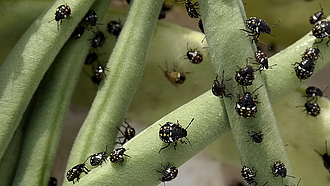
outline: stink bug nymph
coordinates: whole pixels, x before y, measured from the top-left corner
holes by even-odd
[[[320,5],[321,11],[316,12],[315,14],[311,15],[309,19],[310,23],[310,24],[314,24],[318,21],[319,21],[324,18],[323,13],[324,15],[323,9],[321,5],[321,2]]]
[[[309,59],[313,61],[317,60],[319,56],[320,52],[321,51],[317,48],[309,48],[303,53],[302,58],[302,60],[306,60]]]
[[[270,34],[271,32],[271,28],[272,28],[280,22],[280,20],[277,21],[274,25],[270,27],[267,22],[261,19],[254,17],[252,17],[247,20],[246,21],[246,25],[249,30],[241,29],[239,30],[242,30],[250,34],[246,35],[249,36],[253,36],[252,42],[253,41],[258,41],[258,39],[261,33],[265,33],[273,36],[277,38],[277,36]]]
[[[100,31],[99,31],[95,33],[95,36],[92,40],[91,38],[91,43],[93,44],[91,44],[93,48],[101,47],[104,43],[105,42],[105,38],[104,34]]]
[[[125,154],[124,154],[126,150],[125,148],[121,147],[122,148],[118,148],[111,152],[110,156],[108,157],[110,157],[110,161],[113,163],[118,163],[122,164],[124,161],[124,156],[130,157],[129,155]]]
[[[120,140],[120,138],[124,138],[124,141],[122,142],[115,142],[122,145],[124,144],[135,136],[135,130],[133,126],[131,126],[128,122],[127,124],[126,118],[124,121],[126,125],[127,126],[122,125],[124,128],[124,132],[121,131],[120,128],[117,127],[117,128],[123,136],[118,137]]]
[[[214,81],[213,82],[212,88],[212,92],[215,96],[223,98],[224,97],[230,97],[228,98],[232,99],[231,96],[233,94],[229,93],[227,95],[226,90],[226,84],[225,86],[224,81],[229,81],[233,78],[228,79],[224,79],[224,69],[223,72],[221,83],[218,80],[218,74],[216,74],[216,77]]]
[[[263,52],[259,50],[256,52],[255,53],[255,61],[258,62],[254,64],[259,64],[260,66],[258,70],[262,71],[262,70],[270,68],[273,66],[274,66],[278,65],[276,64],[269,66],[268,63],[268,59],[267,55]]]
[[[197,49],[192,49],[188,47],[188,42],[187,45],[187,50],[188,50],[186,54],[187,59],[188,58],[191,63],[196,64],[200,64],[202,62],[203,58],[202,53],[201,55],[200,51],[195,50]],[[185,56],[181,56],[184,57],[185,57]]]
[[[91,25],[92,26],[96,26],[98,17],[95,11],[91,10],[89,10],[86,14],[84,18],[84,20],[86,23]]]
[[[200,5],[199,4],[198,2],[192,3],[191,1],[193,0],[185,0],[185,3],[186,10],[188,14],[189,17],[192,18],[198,18],[200,15],[197,11],[198,8],[196,6]],[[181,2],[184,1],[184,0],[179,1]]]
[[[167,182],[170,181],[176,178],[178,174],[178,168],[173,166],[170,166],[169,163],[165,169],[161,163],[162,171],[155,170],[157,171],[157,172],[162,174],[164,176],[160,178],[157,180],[164,182],[164,186],[166,181]]]
[[[93,166],[101,165],[102,163],[108,161],[106,160],[107,154],[107,147],[106,145],[106,150],[102,152],[94,154],[90,156],[90,164]]]
[[[252,85],[252,83],[254,79],[254,71],[253,67],[252,67],[248,65],[244,68],[237,67],[241,70],[237,71],[236,70],[235,78],[236,82],[240,85],[245,86]]]
[[[314,42],[314,44],[317,44],[322,42],[324,38],[329,37],[330,33],[330,22],[328,20],[324,19],[320,21],[318,21],[316,22],[313,27],[312,32],[312,33],[316,38],[321,39],[319,42]],[[329,41],[330,43],[330,37],[326,44],[328,46]]]
[[[254,99],[252,96],[254,93],[256,91],[264,85],[261,85],[255,90],[251,93],[249,92],[245,92],[243,96],[238,95],[239,98],[237,102],[236,103],[235,109],[238,114],[242,117],[247,118],[254,117],[254,116],[257,112],[257,103],[260,103],[255,99],[257,99],[257,95],[255,95]]]
[[[179,121],[176,122],[178,123],[167,122],[163,125],[161,127],[159,131],[159,137],[163,142],[167,143],[167,146],[163,147],[159,150],[159,154],[163,149],[168,148],[171,143],[175,143],[174,148],[176,151],[177,142],[179,141],[182,143],[186,144],[186,142],[181,140],[183,139],[181,138],[186,138],[188,142],[190,145],[191,147],[191,144],[187,137],[187,130],[186,130],[190,125],[194,119],[194,117],[187,126],[186,128],[182,128],[182,127],[179,123]]]
[[[110,21],[107,26],[107,31],[111,34],[117,37],[120,35],[122,29],[122,25],[121,24],[119,20],[119,22],[115,21]]]
[[[254,178],[255,178],[256,174],[256,173],[253,172],[252,169],[246,166],[242,166],[244,167],[241,170],[241,174],[242,176],[248,184],[249,185],[253,183],[256,185],[257,185],[257,183]]]
[[[70,17],[71,13],[71,10],[69,6],[67,5],[63,5],[59,6],[56,10],[55,14],[55,18],[52,20],[48,21],[50,22],[54,20],[55,19],[55,21],[62,23],[62,20]],[[58,28],[59,30],[59,27]]]
[[[323,163],[325,167],[329,172],[330,174],[330,156],[328,152],[327,141],[325,142],[326,146],[326,153],[323,154],[316,150],[314,151],[316,152],[322,157],[323,161]]]
[[[190,72],[178,72],[177,69],[176,65],[174,65],[173,70],[172,72],[168,70],[168,68],[167,61],[165,61],[166,66],[166,70],[163,70],[159,65],[159,67],[163,72],[165,76],[173,85],[182,84],[184,83],[182,82],[184,82],[186,78],[185,74],[187,74]]]
[[[79,24],[78,25],[75,29],[73,33],[71,34],[70,38],[74,39],[75,40],[81,38],[81,37],[83,34],[85,30],[85,27],[84,27]]]
[[[312,75],[314,71],[315,65],[313,61],[314,60],[308,59],[302,61],[299,63],[297,62],[293,65],[298,64],[298,66],[294,67],[295,72],[297,77],[301,80],[303,80],[307,79],[312,76]]]
[[[307,111],[307,115],[309,115],[315,117],[319,115],[321,110],[321,109],[317,103],[313,102],[307,101],[304,106],[305,108],[306,109],[302,111]],[[304,107],[302,106],[295,106],[298,107]]]
[[[98,65],[97,69],[94,71],[94,75],[91,78],[94,83],[98,85],[100,84],[104,76],[105,77],[106,77],[105,70],[107,70],[107,67],[106,67],[102,65]]]
[[[306,91],[305,91],[308,98],[308,99],[311,98],[309,101],[311,101],[315,99],[316,97],[316,102],[318,98],[323,97],[323,93],[327,90],[329,86],[327,87],[326,88],[324,91],[322,91],[318,88],[313,86],[311,86],[307,88]]]
[[[282,162],[278,161],[276,162],[275,162],[271,168],[272,168],[273,175],[276,177],[281,176],[283,178],[287,177],[286,176],[295,178],[296,177],[287,175],[287,170],[285,166]]]
[[[250,134],[250,138],[251,138],[253,142],[257,143],[261,143],[263,139],[263,134],[260,130],[259,132],[252,131],[251,133],[253,134],[248,133]],[[250,140],[251,139],[247,140],[250,141]]]
[[[71,169],[68,171],[66,176],[68,181],[73,181],[74,184],[74,179],[78,178],[77,179],[77,182],[79,182],[80,176],[82,172],[83,174],[83,171],[87,175],[90,170],[87,169],[85,163],[87,160],[87,158],[83,164],[79,164],[75,166]]]

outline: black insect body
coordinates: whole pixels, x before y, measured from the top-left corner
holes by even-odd
[[[312,86],[308,87],[306,90],[306,94],[308,98],[313,98],[308,101],[310,101],[314,100],[316,97],[316,100],[321,97],[322,97],[324,92],[328,89],[329,85],[324,91],[321,91],[319,88]]]
[[[122,164],[124,161],[124,156],[130,157],[129,155],[125,154],[124,154],[126,150],[125,148],[121,147],[122,148],[118,148],[111,152],[110,156],[108,157],[110,157],[110,161],[113,163],[118,163]]]
[[[302,57],[302,60],[306,60],[309,59],[313,61],[317,60],[319,56],[320,52],[321,51],[317,48],[308,48],[304,53]]]
[[[91,25],[92,26],[96,26],[98,17],[95,11],[91,10],[89,10],[86,14],[84,18],[84,20],[86,23]]]
[[[99,85],[101,82],[103,78],[104,77],[106,76],[105,71],[106,70],[108,69],[106,67],[102,65],[98,65],[97,69],[96,69],[94,74],[91,78],[93,82]]]
[[[162,171],[155,170],[157,171],[157,172],[162,174],[164,176],[160,178],[159,177],[159,181],[166,182],[170,181],[176,178],[178,174],[178,168],[173,166],[170,166],[169,163],[165,169],[164,169],[163,165],[161,165],[162,167]],[[165,186],[165,183],[164,184]]]
[[[71,34],[70,38],[75,39],[75,40],[81,38],[81,37],[83,34],[85,30],[85,27],[84,27],[79,24],[78,25],[75,29],[73,33]]]
[[[71,10],[69,6],[65,5],[63,5],[59,6],[56,10],[55,15],[55,21],[58,21],[56,22],[60,21],[61,24],[62,22],[62,20],[66,18],[69,18],[71,14]]]
[[[53,177],[50,177],[49,181],[48,182],[48,186],[57,186],[57,179]]]
[[[198,18],[200,15],[197,11],[198,8],[196,6],[200,5],[199,4],[198,2],[192,3],[191,1],[193,0],[185,0],[185,4],[186,10],[188,14],[189,17],[192,18]]]
[[[273,66],[276,66],[276,64],[269,66],[268,63],[268,59],[267,55],[263,52],[259,50],[256,52],[255,53],[255,62],[256,60],[257,64],[260,64],[260,66],[258,70],[262,71],[262,70],[270,68]]]
[[[84,62],[85,65],[90,65],[91,64],[98,59],[98,55],[95,53],[91,53],[89,54],[88,54],[85,60],[85,64]]]
[[[190,145],[191,147],[191,144],[187,137],[187,129],[190,125],[194,119],[194,117],[190,122],[185,129],[180,125],[178,121],[176,122],[178,123],[167,122],[162,126],[161,127],[159,131],[159,137],[163,142],[167,143],[167,146],[163,147],[159,150],[159,154],[163,149],[168,148],[171,143],[175,143],[174,148],[176,151],[177,142],[179,141],[182,143],[186,144],[186,142],[181,140],[183,139],[181,138],[186,138],[188,142]]]
[[[321,11],[317,12],[314,14],[310,16],[309,20],[311,24],[315,24],[318,20],[319,21],[324,18],[323,13],[324,15],[323,9],[321,5],[320,3]]]
[[[321,153],[316,150],[314,151],[316,152],[322,157],[325,168],[329,171],[330,174],[330,156],[328,152],[327,144],[327,140],[326,142],[326,154],[325,152],[322,156],[322,153]]]
[[[198,51],[195,50],[197,49],[192,49],[188,47],[188,42],[187,44],[187,50],[188,50],[186,54],[186,57],[189,59],[191,63],[195,64],[199,64],[203,61],[203,57],[201,53]]]
[[[257,183],[254,178],[255,178],[256,174],[248,167],[247,166],[243,166],[242,171],[241,169],[241,174],[242,176],[248,184],[249,185],[253,183],[256,185],[257,185]]]
[[[277,163],[276,161],[272,167],[271,166],[273,174],[275,177],[282,176],[280,177],[285,178],[286,176],[291,177],[295,178],[293,177],[295,176],[291,176],[287,175],[287,170],[284,164],[283,163],[278,161]]]
[[[62,24],[62,20],[70,17],[71,13],[71,10],[69,6],[65,5],[63,5],[59,6],[56,10],[55,14],[55,18],[49,21],[50,22],[54,20],[57,21],[57,26],[59,31],[59,26],[58,22],[60,22],[60,24]]]
[[[257,103],[260,103],[255,99],[257,99],[257,95],[255,95],[254,99],[252,96],[254,93],[256,91],[264,85],[262,85],[259,87],[251,93],[246,91],[242,97],[238,95],[239,96],[239,100],[236,103],[235,109],[238,114],[242,117],[247,118],[254,117],[254,116],[257,112]]]
[[[322,40],[318,42],[313,43],[316,44],[320,43],[322,42],[324,38],[329,37],[330,31],[330,22],[328,20],[324,19],[320,21],[318,21],[316,22],[313,27],[312,31],[313,35],[317,38]],[[327,46],[330,41],[330,37],[329,40],[326,44],[327,44]]]
[[[277,21],[274,25],[270,27],[267,22],[261,19],[254,17],[252,17],[247,20],[246,21],[246,25],[249,30],[241,29],[239,29],[249,33],[248,36],[253,36],[253,40],[251,41],[258,41],[259,37],[261,33],[265,33],[273,36],[277,38],[277,36],[270,34],[271,32],[271,28],[272,28],[280,22],[280,20]]]
[[[107,31],[111,34],[117,37],[120,35],[122,28],[122,26],[120,22],[114,21],[110,21],[107,26]]]
[[[126,121],[125,119],[124,121],[126,125],[127,123],[127,126],[122,125],[124,128],[124,132],[121,131],[119,127],[118,129],[123,136],[119,137],[120,138],[124,138],[124,141],[122,142],[116,142],[122,145],[124,144],[135,136],[135,130],[133,126],[129,125]]]
[[[68,182],[73,181],[74,184],[74,179],[78,178],[77,179],[77,182],[79,182],[80,176],[82,172],[83,174],[83,171],[87,175],[90,170],[87,169],[85,163],[81,164],[79,164],[75,166],[67,172],[67,177],[66,175]]]
[[[320,113],[321,109],[317,103],[313,102],[307,101],[304,106],[305,108],[306,109],[302,111],[307,111],[307,114],[314,117],[318,116]],[[296,107],[300,107],[302,106],[298,106]]]
[[[174,64],[173,71],[169,71],[168,68],[167,62],[165,61],[166,66],[166,70],[163,70],[159,65],[159,67],[163,72],[165,76],[173,85],[182,84],[183,84],[186,79],[185,73],[186,74],[190,73],[188,72],[178,72],[176,66],[176,64],[175,66]]]
[[[226,90],[226,84],[225,86],[224,81],[229,81],[233,78],[228,79],[224,79],[224,70],[223,73],[221,84],[218,80],[218,74],[216,74],[216,77],[214,81],[213,82],[212,88],[212,92],[215,96],[223,98],[224,97],[230,97],[228,98],[232,99],[231,96],[233,94],[229,93],[227,95]]]
[[[106,150],[102,152],[94,154],[90,156],[90,164],[93,166],[101,165],[102,163],[108,161],[106,160],[107,156],[107,148],[106,146]]]
[[[252,67],[248,65],[244,68],[237,67],[241,70],[237,71],[236,70],[235,78],[236,82],[240,85],[245,86],[252,85],[252,83],[254,79],[254,71],[253,67]]]
[[[105,37],[103,33],[100,31],[99,31],[95,33],[95,37],[91,40],[92,42],[92,47],[95,48],[99,47],[103,45],[105,41]]]
[[[259,132],[252,131],[252,134],[250,136],[253,142],[257,143],[261,143],[263,139],[263,134],[260,130]]]
[[[305,59],[307,60],[304,60],[299,63],[295,62],[297,63],[294,63],[299,65],[294,68],[295,70],[296,76],[301,80],[303,80],[308,79],[311,75],[312,77],[312,75],[314,71],[315,65],[313,61],[314,60],[309,59]]]

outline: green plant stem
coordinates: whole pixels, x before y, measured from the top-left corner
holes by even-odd
[[[258,172],[255,180],[260,184],[264,184],[269,181],[272,185],[281,185],[284,180],[274,177],[270,168],[276,161],[280,161],[284,163],[290,176],[291,172],[290,166],[279,131],[276,124],[276,119],[269,100],[265,86],[256,91],[253,96],[259,95],[257,101],[262,103],[257,104],[259,112],[252,118],[244,118],[239,116],[234,109],[236,105],[235,103],[237,99],[235,95],[234,100],[228,99],[224,99],[230,125],[236,144],[242,165],[247,166]],[[210,0],[200,3],[201,12],[205,26],[206,34],[209,46],[210,55],[215,71],[220,75],[224,69],[226,74],[234,74],[238,67],[244,67],[246,58],[254,55],[255,46],[251,46],[251,41],[246,37],[246,33],[238,29],[245,28],[245,12],[241,0],[226,0],[220,1]],[[253,85],[246,89],[243,89],[243,92],[252,92],[257,89],[260,85],[264,85],[260,73],[256,71]],[[253,131],[264,133],[264,139],[262,143],[255,143],[249,140],[250,138],[249,133]],[[228,86],[230,90],[241,95],[242,89],[233,82]],[[292,179],[285,179],[284,183],[289,184],[293,184]],[[224,43],[228,43],[228,45],[224,44],[219,45],[219,42]],[[233,56],[229,62],[228,56]]]
[[[161,175],[156,172],[155,169],[160,169],[160,163],[164,164],[171,163],[172,165],[179,166],[184,162],[188,161],[192,157],[201,150],[206,147],[214,140],[221,136],[229,130],[229,122],[222,101],[211,94],[211,89],[204,94],[162,118],[124,145],[128,150],[125,152],[133,158],[125,158],[124,165],[103,164],[102,166],[92,170],[88,175],[83,175],[80,184],[87,185],[93,184],[96,185],[129,184],[133,183],[147,185],[156,185],[158,179]],[[166,145],[158,139],[159,126],[168,121],[175,122],[177,119],[184,128],[192,118],[196,118],[187,130],[189,139],[193,147],[179,144],[175,152],[172,145],[158,154],[159,149]],[[293,69],[293,65],[286,65],[282,67],[291,73],[283,72],[277,75],[283,78],[292,77]],[[303,43],[305,37],[286,49],[291,51],[293,47],[300,51],[304,51],[306,49],[305,45],[296,45],[296,43]],[[296,87],[283,85],[283,91],[292,92]],[[244,32],[243,37],[238,39],[248,47],[252,47],[248,40],[246,43]],[[230,61],[235,55],[227,55],[223,53],[224,62]],[[318,66],[323,66],[330,61],[325,59],[318,62]],[[245,138],[247,134],[243,132],[242,140],[244,140],[242,144],[246,144],[249,137]],[[271,175],[270,165],[267,162],[267,169],[266,174]],[[275,56],[270,59],[272,63],[277,60],[280,56]],[[294,63],[295,59],[291,59],[286,62],[289,64]],[[263,74],[276,70],[275,66],[274,69],[262,72]],[[274,181],[282,184],[281,179]],[[245,66],[245,57],[241,64]],[[124,179],[117,175],[126,175]],[[221,33],[229,34],[232,30]],[[276,92],[272,96],[279,97]],[[272,105],[276,99],[271,99]],[[226,48],[221,45],[226,52],[228,52]],[[274,86],[272,80],[268,82]],[[316,72],[320,70],[320,68],[316,68]],[[299,80],[297,84],[303,84]],[[268,128],[264,132],[269,133]],[[269,142],[273,139],[271,135]],[[237,26],[241,27],[242,22]],[[212,29],[212,26],[205,28]],[[245,118],[238,118],[240,121]],[[260,75],[258,81],[261,82]],[[269,119],[274,119],[272,115]],[[232,113],[234,116],[238,113]],[[261,110],[265,109],[264,105]],[[229,109],[233,110],[234,106]],[[201,12],[203,6],[201,4]],[[244,55],[252,55],[248,53]],[[261,180],[260,184],[264,184]],[[236,8],[237,11],[241,8]],[[241,34],[243,33],[233,33],[236,34]],[[273,152],[273,149],[268,150]],[[258,176],[261,171],[258,171]],[[221,41],[215,43],[221,43]],[[266,106],[266,108],[272,109]]]
[[[125,158],[123,165],[110,163],[104,164],[100,167],[94,169],[87,175],[83,176],[79,183],[83,185],[132,185],[133,182],[136,185],[155,185],[159,183],[158,178],[163,177],[156,170],[161,170],[161,164],[165,165],[170,164],[178,167],[186,161],[202,150],[223,134],[229,131],[229,125],[226,124],[227,118],[223,108],[219,110],[222,106],[218,98],[214,96],[210,91],[208,91],[195,99],[175,110],[159,120],[128,142],[123,146],[127,149],[126,154],[132,158]],[[187,137],[192,145],[179,143],[174,151],[173,144],[159,153],[159,150],[166,145],[158,137],[160,125],[170,122],[175,122],[178,120],[182,127],[186,127],[193,117],[195,119],[187,130],[188,134]]]
[[[11,141],[10,142],[8,147],[5,152],[0,164],[0,173],[1,177],[0,181],[0,185],[6,186],[7,185],[12,185],[12,182],[15,176],[15,173],[17,169],[23,140],[25,128],[25,122],[24,124],[21,122],[14,134]],[[24,123],[24,120],[25,116],[24,115],[22,120]]]
[[[13,184],[16,185],[47,185],[60,138],[61,138],[62,124],[74,90],[77,82],[87,54],[90,48],[90,43],[89,38],[93,38],[94,32],[87,32],[78,40],[74,40],[70,39],[64,46],[46,74],[44,80],[40,85],[36,92],[38,101],[37,100],[25,134],[23,147],[20,154],[21,156]],[[102,19],[111,1],[112,0],[102,0],[93,4],[93,10],[97,12],[99,19]]]
[[[0,129],[0,157],[1,159],[7,147],[32,96],[41,80],[57,54],[67,40],[77,24],[85,14],[94,1],[95,0],[74,0],[69,3],[72,11],[71,17],[63,21],[58,30],[57,23],[56,21],[48,23],[50,20],[54,19],[54,14],[58,6],[62,4],[66,4],[66,1],[59,0],[53,5],[32,24],[18,42],[1,67],[0,72],[0,77],[2,80],[0,83],[0,111],[1,109],[0,118],[2,122]]]
[[[116,127],[120,127],[126,112],[137,88],[140,80],[143,74],[144,69],[149,46],[151,39],[163,1],[164,0],[134,0],[131,5],[129,13],[116,45],[112,53],[107,66],[109,70],[106,77],[102,81],[90,111],[86,119],[77,136],[68,161],[67,170],[78,164],[84,162],[87,157],[95,153],[103,151],[106,145],[112,150],[118,131]],[[64,184],[72,184],[65,181]]]

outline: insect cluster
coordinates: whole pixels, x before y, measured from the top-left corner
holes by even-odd
[[[315,37],[322,40],[318,42],[314,42],[313,46],[306,49],[301,58],[301,62],[296,62],[294,69],[296,75],[301,81],[310,78],[314,71],[316,61],[320,58],[320,50],[317,46],[317,44],[322,42],[324,38],[329,37],[330,29],[329,21],[324,19],[322,6],[320,11],[310,16],[310,23],[314,25],[312,32]],[[255,61],[260,65],[259,69],[255,70],[250,66],[248,65],[244,68],[240,68],[236,73],[235,79],[239,85],[248,86],[252,84],[254,79],[254,72],[258,70],[263,70],[269,68],[267,56],[261,51],[257,51],[255,54]],[[307,111],[307,115],[315,117],[319,115],[321,110],[320,106],[317,103],[318,98],[322,97],[324,92],[326,91],[328,87],[323,91],[318,88],[311,86],[306,89],[307,102],[302,106],[296,106],[299,107],[305,107],[305,111]],[[263,33],[270,34],[271,29],[265,21],[255,17],[252,17],[246,21],[248,30],[240,29],[250,34],[247,35],[252,37],[252,42],[258,43],[260,34]],[[257,110],[256,103],[259,103],[254,100],[252,96],[249,96],[249,99],[245,99],[246,92],[240,99],[244,100],[244,104],[242,102],[238,101],[235,108],[238,114],[243,117],[247,118],[254,115]],[[283,162],[278,161],[269,167],[271,167],[272,172],[275,177],[279,176],[283,178],[288,177],[294,177],[287,174],[287,170]],[[245,166],[244,165],[241,172],[248,185],[253,184],[257,185],[256,181],[254,180],[256,176],[255,172],[251,169]],[[258,132],[252,131],[248,133],[250,136],[249,142],[251,140],[256,143],[261,143],[264,138],[264,134],[260,131]],[[330,158],[327,150],[327,153],[323,154],[315,150],[322,158],[326,169],[330,171]],[[242,106],[241,105],[245,105],[244,110],[241,110]],[[254,99],[257,99],[256,95]],[[248,108],[247,105],[251,105]],[[326,44],[328,45],[329,40]],[[279,22],[278,21],[274,26]]]
[[[330,40],[330,22],[326,19],[324,19],[324,13],[322,7],[320,3],[321,10],[310,16],[309,20],[312,25],[313,23],[312,34],[318,39],[322,39],[319,41],[315,41],[312,47],[309,48],[303,53],[301,62],[297,62],[293,65],[297,65],[294,69],[297,77],[301,80],[303,80],[307,79],[312,76],[315,67],[315,63],[319,56],[320,52],[320,50],[316,47],[314,46],[322,42],[324,38],[329,38],[328,42],[326,43],[327,47]]]
[[[249,63],[244,67],[239,67],[234,76],[235,80],[238,85],[243,87],[243,95],[237,94],[237,100],[235,106],[235,110],[238,115],[243,118],[248,118],[255,117],[257,112],[258,94],[253,94],[264,85],[261,85],[253,91],[247,91],[247,87],[252,85],[255,78],[255,72],[264,70],[276,65],[269,65],[267,55],[259,49],[254,54],[256,64],[259,65],[255,70]],[[93,69],[93,74],[90,79],[95,83],[99,85],[106,75],[106,66],[100,63],[95,66],[93,66],[98,59],[99,55],[96,49],[100,47],[104,44],[106,38],[103,32],[99,31],[98,26],[98,17],[95,11],[89,10],[70,37],[75,40],[81,38],[85,31],[91,29],[95,34],[94,38],[90,39],[92,48],[86,58],[85,65],[91,65]],[[108,155],[107,150],[91,155],[82,163],[76,165],[67,172],[67,180],[75,182],[75,178],[78,183],[82,173],[88,174],[91,170],[88,169],[86,163],[90,159],[90,166],[98,166],[108,161],[115,163],[123,164],[124,160],[124,156],[131,157],[124,153],[128,150],[123,147],[124,144],[135,136],[135,128],[128,124],[125,119],[124,132],[118,128],[121,135],[118,139],[121,147],[115,149]],[[187,137],[187,129],[194,120],[194,117],[184,129],[178,122],[167,122],[159,128],[159,139],[167,145],[160,148],[159,153],[174,143],[174,151],[178,142],[192,146]],[[297,77],[301,80],[308,79],[313,73],[315,67],[315,63],[319,57],[320,50],[314,46],[307,49],[302,55],[302,62],[296,62],[294,69]],[[271,29],[281,21],[279,20],[273,26],[269,26],[267,22],[257,17],[252,17],[245,21],[247,29],[240,29],[252,36],[252,42],[258,44],[260,35],[264,33],[277,37],[271,33]],[[329,37],[329,41],[326,44],[330,43],[330,24],[328,20],[323,19],[323,10],[321,7],[321,11],[316,13],[310,17],[310,23],[314,25],[312,31],[313,35],[322,40],[313,44],[321,43],[325,37]],[[306,89],[307,101],[304,106],[307,114],[315,117],[320,114],[320,108],[317,102],[318,98],[322,97],[324,92],[315,87],[309,87]],[[221,80],[219,82],[217,73],[212,85],[212,93],[216,96],[222,98],[228,98],[232,99],[233,94],[228,92],[225,83],[230,81],[234,78],[225,78],[225,73],[223,69]],[[169,70],[167,62],[165,60],[166,70],[160,68],[163,72],[165,76],[172,84],[177,85],[184,83],[186,76],[190,72],[179,72],[175,64],[172,71]],[[178,174],[178,168],[169,164],[165,167],[161,164],[162,170],[155,170],[163,176],[158,180],[164,182],[170,181],[176,178]],[[181,57],[187,59],[193,64],[200,64],[203,60],[203,54],[195,48],[190,48],[187,42],[187,51],[185,55]],[[189,18],[199,18],[198,6],[198,2],[193,3],[192,0],[181,0],[177,2],[184,2]],[[54,19],[61,24],[63,19],[69,18],[71,14],[71,8],[67,5],[62,5],[57,8]],[[256,171],[246,166],[241,169],[241,174],[248,184],[253,184],[258,185],[254,178],[257,176]],[[285,165],[282,162],[278,161],[271,166],[271,170],[275,177],[281,176],[283,178],[288,177]],[[123,27],[120,20],[118,21],[110,21],[107,25],[107,31],[112,35],[118,38]],[[261,130],[258,132],[250,131],[247,137],[255,143],[261,143],[265,137]],[[329,157],[328,152],[323,155],[315,150],[323,159],[325,167],[330,171]],[[164,4],[158,19],[165,19],[165,14],[170,8]],[[204,34],[204,28],[201,18],[197,24]],[[92,30],[96,27],[97,31]],[[182,139],[185,138],[187,142]]]
[[[124,121],[126,125],[125,127],[123,124],[124,130],[126,132],[122,132],[119,127],[118,129],[123,136],[117,138],[119,139],[124,138],[124,142],[121,142],[117,143],[121,145],[121,147],[117,148],[115,148],[108,156],[107,153],[107,145],[105,150],[106,151],[104,151],[90,155],[82,164],[79,164],[70,169],[67,173],[67,179],[70,183],[71,180],[74,183],[75,178],[79,183],[80,175],[83,173],[87,174],[92,170],[89,170],[86,166],[86,162],[89,158],[90,162],[90,165],[94,167],[97,166],[102,165],[103,161],[105,163],[109,160],[110,162],[115,163],[123,164],[124,160],[124,156],[129,157],[131,157],[129,155],[125,154],[126,150],[128,150],[123,147],[124,144],[135,136],[135,131],[134,127],[127,123],[125,118],[125,120]]]
[[[186,144],[186,142],[182,139],[185,138],[188,142],[190,146],[192,146],[190,142],[187,137],[187,129],[194,120],[194,118],[192,118],[192,119],[188,125],[184,128],[180,125],[178,120],[176,123],[171,122],[167,122],[163,125],[160,125],[159,136],[160,140],[167,144],[166,146],[162,147],[159,151],[159,153],[163,150],[170,146],[173,142],[174,144],[174,150],[176,150],[177,142],[180,142]],[[158,172],[164,175],[162,176],[164,177],[159,178],[160,181],[164,182],[164,186],[166,181],[170,181],[176,177],[178,173],[178,168],[171,166],[170,167],[169,163],[165,169],[162,164],[162,171],[155,170]]]
[[[302,110],[307,112],[307,115],[309,115],[313,117],[317,117],[320,114],[321,110],[320,106],[318,105],[317,100],[321,97],[323,97],[323,93],[328,89],[328,87],[323,91],[322,92],[319,88],[312,86],[311,86],[307,88],[305,92],[306,94],[307,99],[306,103],[302,106],[295,106],[298,107],[305,107],[305,110]]]
[[[329,38],[328,42],[326,43],[328,47],[328,43],[330,42],[329,33],[330,35],[330,23],[326,18],[325,20],[323,9],[320,3],[321,10],[310,16],[309,20],[311,24],[313,24],[312,32],[315,37],[322,40],[318,41],[320,42],[316,42],[313,44],[317,44],[322,42],[324,38]]]
[[[99,62],[95,63],[94,62],[98,61],[98,56],[101,55],[97,52],[97,48],[102,47],[105,42],[106,38],[105,34],[101,31],[99,29],[98,25],[103,25],[100,23],[98,23],[98,18],[97,13],[93,10],[89,10],[81,21],[77,26],[71,35],[71,39],[75,40],[80,39],[86,30],[90,31],[90,30],[94,33],[94,37],[89,39],[91,45],[91,49],[90,54],[88,54],[85,61],[85,65],[89,65],[92,66],[92,74],[90,77],[95,84],[99,85],[104,77],[106,77],[105,71],[108,70],[105,66],[106,65]],[[55,20],[61,24],[63,19],[69,18],[71,14],[71,8],[67,5],[62,5],[57,8],[55,15]],[[120,21],[110,21],[107,25],[107,30],[109,34],[113,35],[118,38],[123,27]]]
[[[280,177],[284,178],[288,176],[289,177],[295,178],[294,176],[288,175],[287,174],[287,170],[283,162],[278,161],[276,162],[270,166],[270,168],[272,172],[272,174],[276,177],[280,176]],[[254,171],[252,167],[252,169],[246,166],[243,166],[241,170],[241,174],[244,179],[247,183],[249,185],[253,185],[251,184],[257,185],[259,185],[258,184],[255,179],[257,171]],[[262,185],[266,185],[269,183],[267,182]]]

